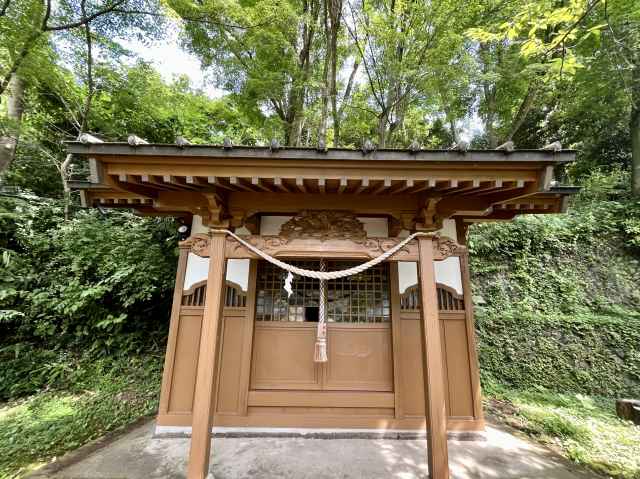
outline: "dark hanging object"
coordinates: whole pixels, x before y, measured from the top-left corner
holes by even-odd
[[[466,152],[468,150],[469,146],[469,142],[462,140],[458,142],[453,144],[450,148],[450,150],[457,150],[462,152]]]
[[[181,136],[178,136],[176,139],[176,144],[179,148],[183,148],[190,145],[192,144],[185,138]]]
[[[183,241],[187,239],[190,235],[190,228],[186,223],[185,225],[184,223],[179,226],[177,230],[178,232],[178,237],[179,241]]]
[[[137,136],[132,134],[133,135],[129,135],[127,140],[129,145],[134,147],[140,145],[148,144],[149,143],[145,140]]]
[[[416,153],[420,151],[421,150],[421,146],[419,142],[417,140],[413,140],[409,146],[410,151],[414,153]]]
[[[327,150],[326,141],[323,139],[319,139],[317,147],[317,151],[322,152],[326,152]]]
[[[557,152],[562,150],[562,146],[560,142],[559,141],[555,141],[542,147],[542,150],[548,150],[552,151]]]
[[[369,152],[375,151],[376,147],[374,143],[370,140],[368,139],[364,141],[362,148],[363,153],[366,154],[371,153]]]
[[[231,139],[227,137],[225,137],[223,141],[223,148],[228,150],[233,148],[233,144]]]
[[[515,150],[515,145],[513,141],[508,141],[500,145],[495,148],[497,150],[502,150],[510,152]]]

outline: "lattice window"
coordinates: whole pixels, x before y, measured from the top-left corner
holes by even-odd
[[[247,293],[237,284],[226,280],[224,298],[224,307],[246,307]],[[194,285],[183,292],[182,302],[182,306],[204,307],[206,298],[206,280]]]
[[[329,322],[359,323],[390,322],[390,305],[388,264],[381,264],[362,273],[350,277],[332,280],[327,283],[328,297],[327,313]],[[267,262],[260,262],[258,268],[256,308],[256,321],[318,321],[319,280],[296,276],[293,282],[293,293],[289,299],[283,288],[287,273]],[[345,269],[360,263],[343,261],[327,261],[327,269],[331,271]],[[319,270],[319,261],[299,261],[291,263],[303,268]]]
[[[465,311],[463,295],[457,293],[454,289],[439,283],[437,285],[437,293],[438,307],[440,311]],[[420,290],[418,285],[414,285],[407,288],[405,292],[400,295],[401,310],[406,311],[416,311],[420,310]]]

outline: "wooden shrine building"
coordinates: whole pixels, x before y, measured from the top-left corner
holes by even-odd
[[[469,223],[511,219],[520,214],[562,213],[574,188],[555,186],[554,167],[574,159],[572,150],[376,150],[327,149],[146,144],[135,139],[127,143],[71,142],[67,150],[90,165],[90,181],[77,183],[85,206],[133,209],[144,215],[175,215],[190,226],[180,251],[156,432],[191,432],[188,478],[202,478],[208,475],[212,427],[219,431],[242,427],[251,432],[308,429],[412,433],[428,431],[427,456],[432,479],[448,478],[447,433],[483,431],[483,421],[465,236]],[[294,275],[290,297],[285,290],[287,271],[259,257],[226,231],[272,257],[309,270],[339,271],[374,259],[416,232],[425,232],[408,242],[388,260],[352,276],[327,281],[323,291],[318,280]],[[319,314],[326,314],[326,362],[313,360]]]

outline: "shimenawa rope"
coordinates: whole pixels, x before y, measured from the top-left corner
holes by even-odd
[[[319,314],[314,355],[314,362],[328,362],[327,349],[326,302],[326,281],[346,277],[360,273],[388,259],[416,237],[426,235],[430,233],[418,232],[412,234],[396,245],[375,258],[367,262],[348,269],[327,272],[325,259],[320,260],[320,271],[308,270],[294,266],[279,260],[260,250],[229,230],[225,229],[216,229],[212,232],[228,234],[245,247],[267,261],[289,272],[285,282],[285,289],[290,297],[292,293],[291,284],[293,278],[292,274],[320,280],[319,301]]]
[[[348,269],[327,272],[308,270],[291,265],[279,260],[260,250],[229,230],[225,229],[214,229],[213,232],[228,234],[248,249],[262,258],[279,267],[293,274],[305,277],[313,278],[321,280],[329,280],[342,278],[360,273],[384,261],[395,254],[415,238],[419,236],[428,236],[433,233],[417,232],[412,234],[399,243],[383,253],[379,256],[367,262]]]

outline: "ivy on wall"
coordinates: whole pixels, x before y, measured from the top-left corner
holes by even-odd
[[[495,383],[521,389],[533,389],[541,387],[557,392],[574,392],[607,396],[637,396],[640,392],[640,315],[624,317],[610,317],[586,314],[562,315],[517,314],[513,313],[497,315],[482,312],[476,316],[477,337],[482,384],[486,388]]]
[[[469,242],[473,294],[476,311],[481,373],[486,388],[493,382],[524,389],[541,386],[559,392],[578,392],[611,396],[640,396],[640,238],[640,201],[630,196],[624,186],[629,177],[626,172],[614,171],[606,174],[596,173],[587,179],[585,188],[575,200],[568,214],[524,216],[507,223],[481,224],[471,228]]]

